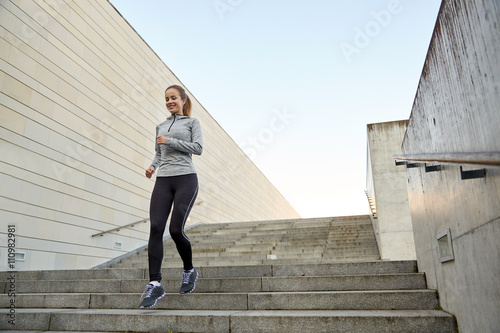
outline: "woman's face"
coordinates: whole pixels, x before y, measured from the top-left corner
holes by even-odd
[[[165,95],[166,106],[170,113],[172,114],[176,114],[183,115],[183,106],[186,101],[181,99],[180,93],[177,89],[173,88],[169,88],[171,89],[166,90]]]

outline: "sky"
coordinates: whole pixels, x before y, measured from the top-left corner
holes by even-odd
[[[410,1],[406,0],[226,0],[159,1],[154,0],[110,0],[116,8],[211,115],[241,148],[303,218],[367,214],[369,210],[365,193],[366,181],[367,124],[408,119],[412,106],[441,2],[437,0]]]

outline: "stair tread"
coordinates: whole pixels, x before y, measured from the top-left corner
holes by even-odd
[[[54,313],[75,314],[130,315],[162,315],[166,316],[177,315],[228,316],[234,315],[255,316],[266,316],[277,315],[289,317],[314,316],[334,316],[357,317],[372,316],[395,317],[403,316],[410,317],[425,317],[429,316],[436,317],[454,317],[450,314],[439,310],[163,310],[123,309],[82,309],[52,308],[48,309],[44,308],[30,308],[28,309],[18,308],[15,313]],[[8,313],[9,309],[0,309],[0,314],[4,314]]]
[[[357,294],[406,294],[423,293],[436,294],[435,290],[427,289],[385,289],[381,290],[349,290],[303,291],[269,291],[247,292],[205,292],[203,293],[195,292],[188,295],[182,295],[177,292],[167,292],[166,295],[180,295],[180,297],[202,297],[232,295],[297,295],[313,294],[318,295]],[[83,295],[133,295],[142,294],[141,290],[136,292],[127,292],[107,293],[87,292],[43,293],[22,293],[16,292],[16,297],[29,296],[37,296],[44,297],[51,296],[58,297],[62,296]]]
[[[372,274],[369,273],[365,274],[354,274],[322,275],[315,275],[299,276],[295,275],[287,276],[273,276],[251,277],[242,276],[238,277],[210,277],[204,278],[201,275],[197,281],[208,279],[224,280],[231,279],[235,280],[242,279],[256,279],[267,278],[274,279],[274,278],[278,279],[298,278],[296,279],[311,278],[318,278],[322,279],[327,278],[335,278],[358,277],[372,277],[372,278],[396,276],[412,276],[419,275],[423,277],[424,273],[398,273],[376,274]],[[53,279],[55,280],[20,280],[24,283],[50,283],[55,282],[59,283],[74,282],[74,283],[81,282],[86,282],[93,281],[98,282],[113,281],[117,281],[117,279],[96,279],[88,280],[90,279],[74,280],[76,279],[59,280]],[[165,277],[161,280],[166,281],[178,281],[178,278]],[[135,281],[145,281],[145,279],[122,279],[120,280]]]
[[[45,331],[49,330],[69,332],[76,331],[101,331],[106,327],[109,331],[160,332],[164,332],[168,330],[186,332],[285,332],[289,333],[309,331],[313,330],[317,332],[340,332],[351,331],[361,332],[386,331],[389,326],[391,332],[411,331],[442,332],[457,332],[455,320],[453,316],[442,311],[434,310],[151,310],[129,309],[57,309],[16,309],[17,320],[20,325],[16,328],[25,331],[32,330]],[[0,314],[7,314],[8,309],[0,309]],[[6,328],[5,324],[0,323],[0,329]]]
[[[198,267],[204,277],[203,271],[212,272],[236,272],[241,271],[248,275],[248,270],[273,272],[273,276],[301,276],[302,274],[323,276],[324,275],[349,275],[358,274],[362,275],[371,274],[382,274],[388,271],[403,270],[407,273],[413,273],[416,266],[416,261],[385,261],[375,260],[352,262],[316,263],[280,264],[278,260],[273,260],[274,264],[234,265],[230,266],[224,265],[217,265]],[[130,268],[125,268],[84,269],[74,270],[19,271],[16,275],[17,281],[23,281],[35,279],[42,280],[67,274],[71,275],[71,279],[78,278],[89,279],[93,280],[100,276],[107,275],[111,278],[116,279],[116,278],[129,279],[145,278],[146,268]],[[182,271],[178,264],[177,267],[163,267],[162,273],[175,273],[177,277]],[[8,277],[9,272],[0,272],[1,279],[4,280]],[[354,270],[358,273],[344,274],[345,270]],[[371,271],[373,268],[375,272]]]

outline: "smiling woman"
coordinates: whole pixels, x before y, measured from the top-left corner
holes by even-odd
[[[184,226],[198,193],[198,178],[191,158],[192,154],[201,155],[203,148],[202,132],[198,119],[190,118],[191,110],[191,102],[182,86],[174,85],[167,88],[165,92],[166,106],[170,114],[166,121],[158,125],[156,129],[156,154],[150,166],[145,173],[149,179],[157,169],[158,171],[154,189],[152,193],[150,207],[150,235],[148,245],[148,255],[150,283],[146,286],[145,296],[141,303],[139,308],[151,308],[166,294],[161,284],[161,265],[163,258],[163,235],[166,227],[167,219],[173,206],[169,230],[184,265],[184,271],[180,293],[185,294],[194,290],[198,274],[193,266],[191,244],[184,232]]]

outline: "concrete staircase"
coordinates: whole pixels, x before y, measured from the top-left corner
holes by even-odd
[[[197,267],[247,265],[320,263],[366,261],[379,260],[379,255],[373,230],[369,217],[365,216],[345,217],[251,222],[202,225],[186,232],[193,245],[193,264]],[[112,266],[118,268],[147,268],[147,250],[139,254]],[[165,242],[165,250],[163,267],[179,267],[180,259],[173,242]]]
[[[163,284],[168,294],[151,310],[137,310],[140,295],[147,282],[147,255],[145,251],[104,269],[56,271],[26,271],[16,273],[16,327],[9,325],[6,320],[9,305],[7,272],[0,273],[4,293],[0,298],[1,313],[0,330],[14,329],[29,332],[51,331],[122,332],[457,332],[455,318],[440,310],[437,293],[427,289],[424,275],[418,272],[414,261],[379,261],[373,230],[368,216],[295,220],[289,220],[201,225],[186,232],[193,243],[194,264],[200,275],[195,292],[187,295],[178,295],[181,273],[181,262],[171,241],[166,241],[163,275]]]

